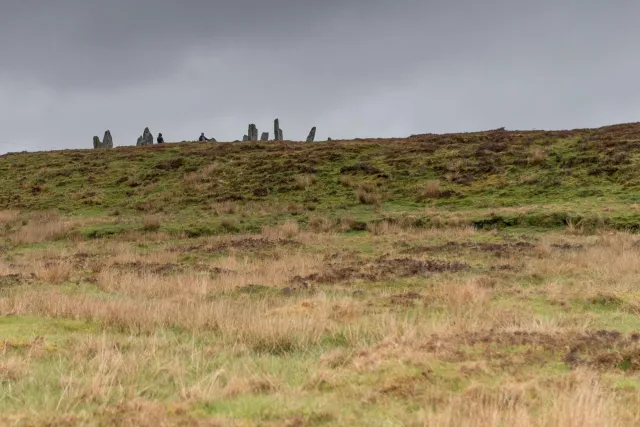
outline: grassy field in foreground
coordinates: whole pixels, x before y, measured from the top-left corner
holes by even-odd
[[[404,140],[346,141],[311,144],[296,143],[170,144],[160,147],[13,154],[0,157],[0,424],[34,426],[81,425],[393,426],[548,427],[639,426],[640,420],[640,237],[633,232],[640,227],[640,124],[598,129],[556,132],[492,132],[456,135],[421,135]]]

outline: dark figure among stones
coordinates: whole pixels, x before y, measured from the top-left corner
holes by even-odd
[[[203,134],[205,133],[201,133],[201,134],[198,140],[200,142],[209,141],[209,139]]]
[[[164,143],[164,139],[163,138],[162,133],[159,133],[157,139],[157,143],[160,144]]]

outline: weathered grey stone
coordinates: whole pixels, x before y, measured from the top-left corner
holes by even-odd
[[[306,142],[314,142],[315,138],[316,131],[316,127],[313,127],[310,132],[307,138]]]
[[[113,140],[111,134],[109,130],[107,130],[104,135],[103,141],[102,144],[102,148],[113,148]]]
[[[275,119],[274,124],[274,140],[277,141],[282,140],[281,137],[281,130],[279,124],[279,119]]]
[[[97,149],[101,148],[101,144],[102,145],[98,136],[94,136],[93,139],[93,145],[94,149]]]
[[[268,141],[269,139],[269,133],[267,132],[263,132],[261,136],[261,141]]]
[[[245,142],[249,140],[249,138],[246,134],[245,136],[244,134],[243,139],[242,141]]]
[[[282,129],[278,129],[278,139],[276,140],[283,141],[284,141],[283,132],[283,130]]]
[[[248,128],[248,140],[251,141],[257,141],[258,139],[258,130],[255,124],[250,124]]]
[[[136,146],[137,145],[138,146],[153,145],[154,141],[153,135],[151,133],[148,127],[147,126],[144,130],[143,135],[138,138]]]
[[[143,138],[145,145],[153,145],[154,141],[154,140],[153,136],[148,127],[146,127],[143,134]]]

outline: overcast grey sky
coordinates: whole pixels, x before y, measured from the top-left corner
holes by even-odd
[[[317,139],[406,136],[416,133],[480,130],[504,126],[510,129],[569,129],[640,120],[640,24],[640,1],[626,0],[202,0],[0,0],[0,152],[12,151],[92,147],[92,137],[110,129],[116,145],[133,145],[147,125],[155,135],[161,131],[167,141],[193,140],[202,132],[221,141],[240,139],[251,122],[273,134],[273,119],[279,116],[286,139],[303,140],[312,126],[318,126]]]

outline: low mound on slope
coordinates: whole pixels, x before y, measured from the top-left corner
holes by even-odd
[[[212,203],[229,202],[245,205],[253,203],[286,206],[303,220],[309,212],[347,213],[357,220],[411,213],[418,224],[429,222],[433,215],[424,215],[424,207],[454,212],[478,225],[502,226],[525,225],[557,226],[572,223],[605,223],[618,228],[638,228],[640,217],[634,204],[639,202],[640,124],[634,123],[601,128],[566,131],[494,131],[462,134],[418,135],[406,139],[337,141],[314,143],[185,143],[146,147],[123,147],[112,150],[73,150],[50,152],[9,154],[0,157],[0,208],[27,210],[57,209],[64,212],[100,212],[189,213],[197,217],[208,214]]]

